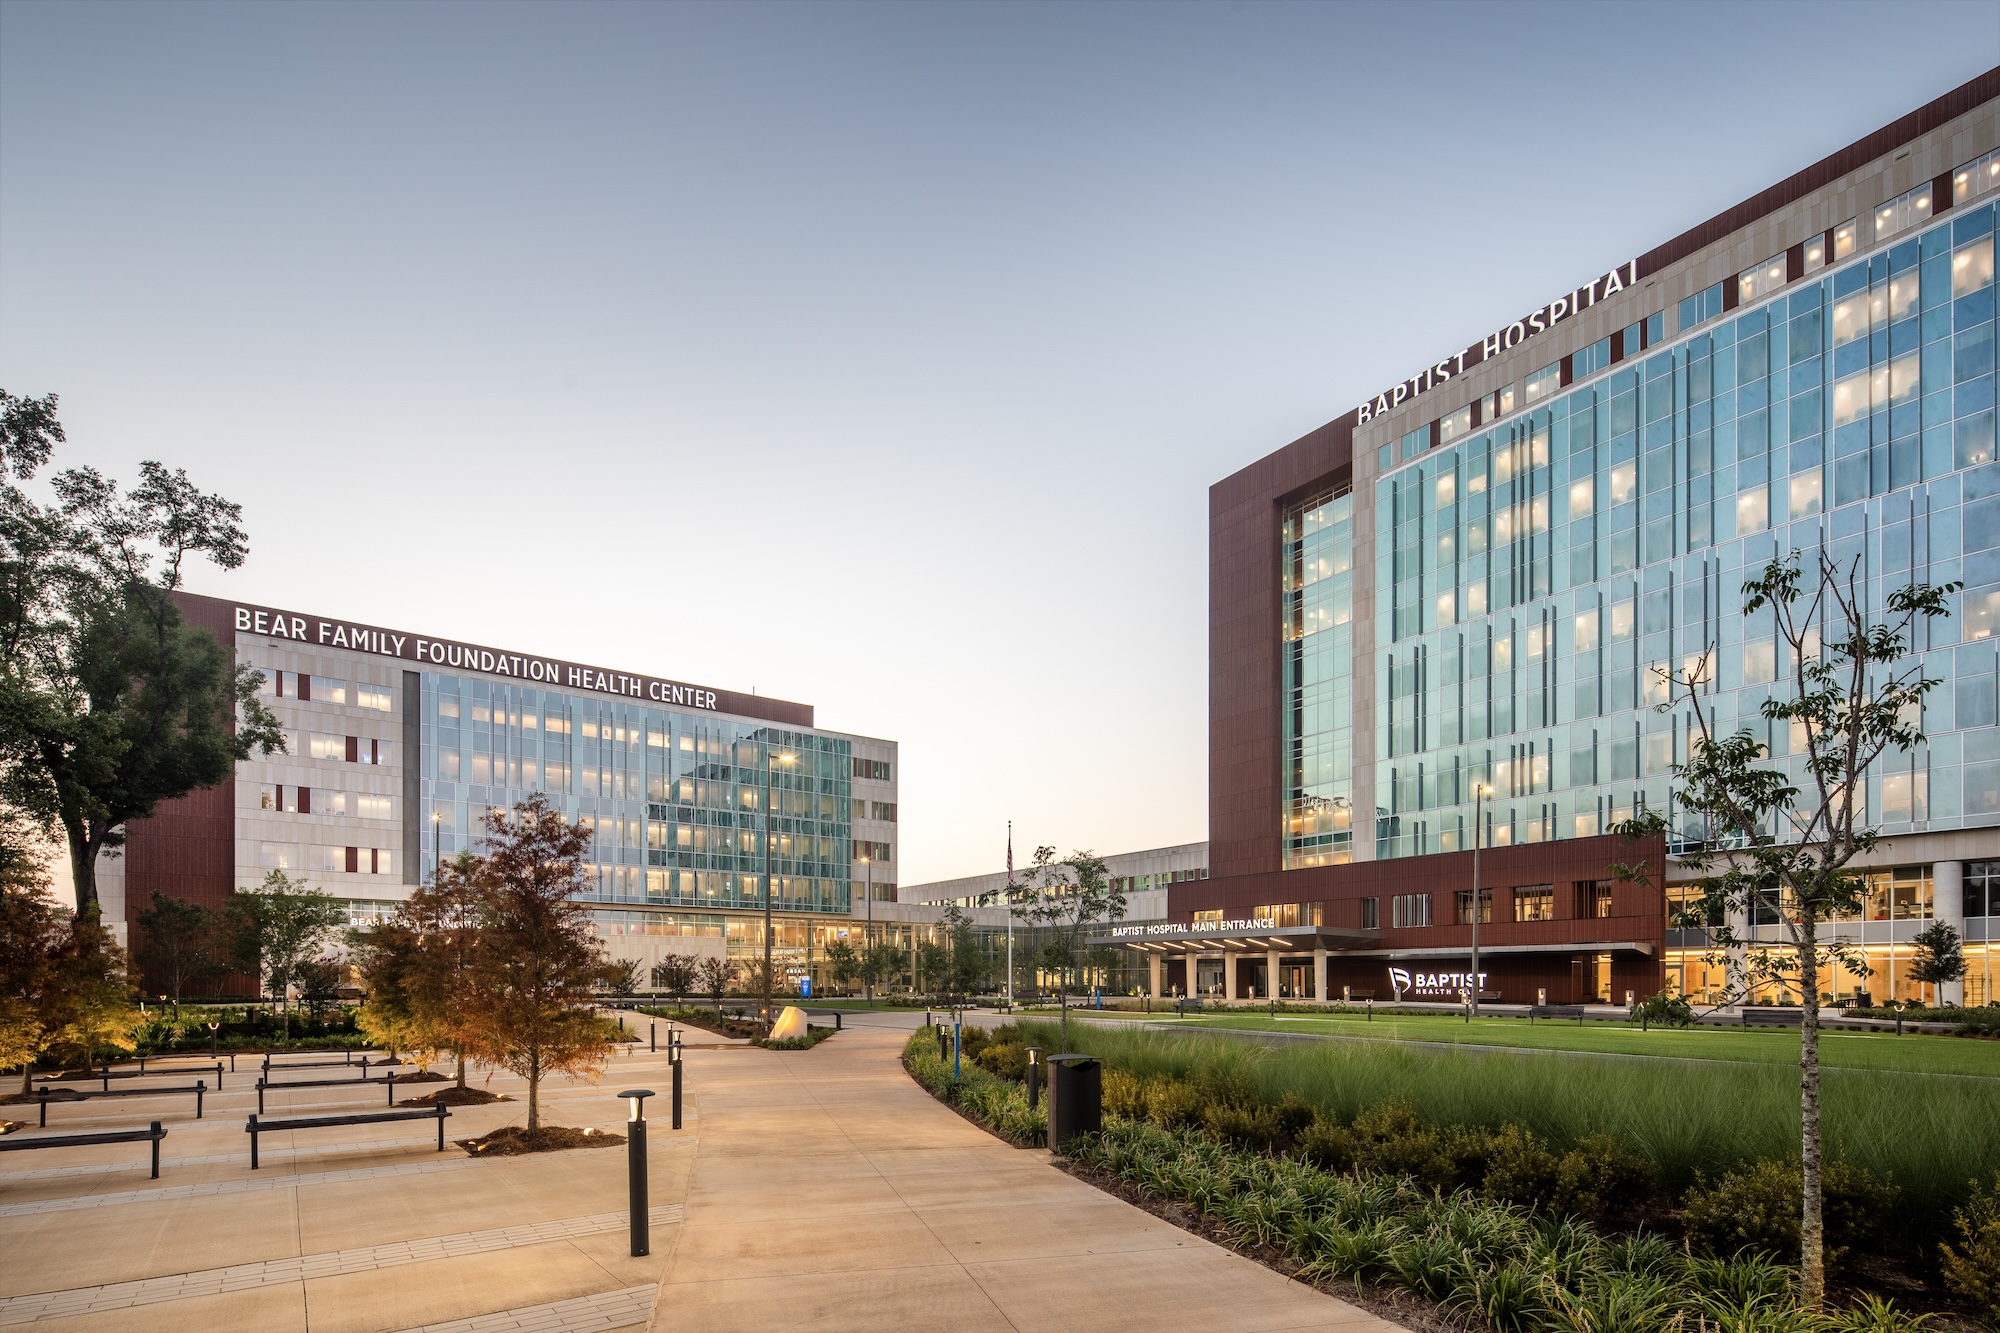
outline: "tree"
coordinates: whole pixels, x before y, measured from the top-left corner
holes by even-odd
[[[1105,861],[1088,850],[1079,850],[1058,861],[1053,846],[1040,846],[1019,882],[1005,890],[1011,912],[1037,929],[1048,928],[1053,936],[1042,948],[1044,966],[1056,975],[1061,998],[1068,994],[1077,965],[1083,956],[1089,926],[1123,919],[1127,901],[1111,880]],[[1067,1052],[1067,1020],[1065,1004],[1062,1039]]]
[[[294,972],[294,984],[299,992],[301,1002],[316,1020],[323,1018],[327,1010],[338,1001],[338,992],[343,972],[340,960],[332,955],[305,959]]]
[[[846,940],[836,940],[826,945],[825,958],[829,976],[846,993],[853,983],[861,977],[861,960],[856,950]]]
[[[1787,763],[1770,762],[1771,747],[1747,725],[1723,736],[1712,697],[1714,644],[1681,670],[1661,670],[1668,711],[1685,702],[1693,734],[1686,762],[1673,766],[1682,805],[1695,824],[1681,829],[1679,857],[1703,895],[1676,915],[1675,926],[1707,929],[1737,999],[1756,981],[1795,982],[1802,1001],[1801,1046],[1802,1296],[1815,1305],[1824,1298],[1825,1270],[1819,1049],[1821,978],[1838,965],[1864,977],[1869,970],[1856,945],[1822,935],[1822,925],[1859,912],[1863,881],[1852,863],[1881,842],[1866,820],[1867,773],[1878,758],[1923,744],[1922,703],[1938,682],[1924,677],[1912,646],[1919,627],[1950,613],[1949,597],[1962,585],[1911,584],[1888,593],[1885,616],[1871,616],[1852,564],[1844,574],[1823,548],[1809,577],[1797,550],[1771,561],[1743,587],[1746,633],[1771,632],[1782,644],[1782,678],[1760,705],[1760,721],[1798,757]],[[1729,922],[1740,919],[1777,922],[1787,948],[1757,948]],[[1632,838],[1671,833],[1666,816],[1650,810],[1614,829]],[[1618,867],[1620,878],[1646,878],[1643,867]]]
[[[47,1052],[80,1053],[87,1060],[106,1039],[122,1039],[137,1022],[124,976],[124,958],[109,933],[94,917],[76,916],[55,901],[39,863],[12,847],[0,848],[0,1068],[21,1067],[23,1095],[30,1090],[33,1064]]]
[[[230,898],[225,914],[238,964],[262,977],[266,992],[280,999],[283,1035],[288,1039],[290,988],[301,980],[301,968],[322,953],[347,917],[343,903],[274,868],[258,888],[239,891]]]
[[[861,976],[871,989],[885,987],[902,973],[906,957],[905,951],[885,939],[868,944],[860,956]]]
[[[1938,986],[1963,979],[1966,970],[1960,934],[1949,922],[1936,920],[1913,938],[1916,952],[1909,976],[1920,984]]]
[[[949,953],[944,943],[936,938],[934,932],[927,932],[917,941],[914,987],[927,993],[944,991],[948,985]]]
[[[732,978],[734,969],[722,958],[711,956],[702,959],[696,968],[701,989],[711,995],[715,1004],[718,1023],[722,1020],[721,1003],[724,991]]]
[[[612,1049],[595,1009],[595,993],[612,981],[614,970],[595,934],[591,907],[578,899],[586,887],[584,868],[594,832],[586,824],[571,824],[539,791],[507,811],[487,811],[485,851],[474,858],[468,876],[477,928],[464,981],[470,1042],[480,1055],[528,1081],[527,1131],[533,1136],[540,1131],[539,1084],[548,1073],[595,1073]]]
[[[632,959],[611,961],[608,965],[609,970],[606,975],[606,990],[613,996],[620,999],[629,999],[637,994],[639,987],[639,963]]]
[[[651,971],[651,982],[655,989],[665,992],[678,1003],[683,1002],[688,993],[694,989],[698,980],[698,971],[695,959],[687,955],[671,953],[663,956]]]
[[[67,843],[80,916],[98,912],[95,871],[99,854],[122,846],[128,821],[149,815],[160,802],[221,782],[250,754],[284,749],[283,733],[256,697],[261,675],[234,660],[211,632],[184,623],[173,599],[189,560],[200,555],[222,570],[240,567],[248,551],[237,505],[198,490],[183,472],[146,461],[137,486],[121,496],[118,485],[88,466],[58,473],[52,480],[56,503],[43,507],[13,485],[0,480],[0,800],[61,828]],[[64,439],[54,395],[26,400],[0,391],[0,469],[25,482]]]
[[[942,918],[948,959],[944,974],[946,988],[954,994],[963,996],[974,990],[984,978],[986,970],[972,921],[957,904],[953,903],[948,906]]]
[[[177,1011],[184,994],[193,984],[220,976],[228,970],[220,915],[207,907],[162,894],[154,896],[149,906],[134,918],[141,931],[136,955],[147,977],[165,986]]]

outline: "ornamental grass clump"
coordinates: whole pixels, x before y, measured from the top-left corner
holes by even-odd
[[[905,1069],[934,1096],[1002,1138],[1019,1146],[1034,1146],[1046,1141],[1047,1127],[1045,1105],[1029,1109],[1024,1087],[980,1067],[976,1060],[964,1058],[969,1034],[977,1032],[982,1039],[982,1052],[991,1048],[982,1029],[961,1028],[960,1059],[956,1078],[951,1059],[938,1057],[936,1041],[928,1028],[913,1033],[902,1056]]]
[[[1792,1268],[1749,1250],[1726,1258],[1701,1257],[1650,1231],[1612,1239],[1583,1217],[1497,1199],[1471,1188],[1430,1188],[1409,1177],[1327,1170],[1302,1154],[1276,1156],[1224,1141],[1195,1126],[1163,1127],[1148,1120],[1116,1116],[1099,1135],[1074,1141],[1066,1151],[1078,1164],[1197,1211],[1239,1246],[1279,1251],[1306,1281],[1336,1280],[1411,1291],[1467,1323],[1510,1333],[1559,1328],[1577,1333],[1685,1333],[1703,1327],[1741,1333],[1910,1333],[1929,1324],[1871,1296],[1849,1310],[1825,1311],[1801,1301]],[[1372,1120],[1377,1136],[1404,1119],[1393,1109]]]

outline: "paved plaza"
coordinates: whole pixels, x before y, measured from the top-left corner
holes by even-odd
[[[1011,1149],[939,1105],[903,1074],[896,1060],[914,1015],[864,1015],[812,1052],[770,1053],[690,1033],[686,1129],[669,1131],[664,1096],[654,1101],[651,1142],[652,1255],[629,1256],[623,1148],[476,1160],[452,1146],[440,1156],[429,1123],[382,1124],[264,1136],[261,1170],[251,1173],[244,1117],[256,1107],[250,1059],[195,1121],[185,1099],[52,1104],[49,1133],[123,1127],[158,1115],[168,1127],[159,1182],[149,1180],[144,1143],[0,1155],[0,1323],[51,1333],[245,1328],[264,1333],[578,1333],[770,1329],[1123,1330],[1225,1319],[1241,1328],[1391,1331],[1394,1326],[1196,1238],[1050,1167],[1046,1152]],[[641,1051],[618,1057],[599,1084],[552,1079],[542,1093],[548,1122],[621,1130],[623,1087],[668,1088],[666,1058]],[[270,1095],[268,1115],[331,1114],[379,1107],[375,1097],[324,1088]],[[474,1137],[525,1118],[523,1103],[453,1109],[450,1138]],[[488,1086],[519,1099],[522,1083],[497,1074]]]

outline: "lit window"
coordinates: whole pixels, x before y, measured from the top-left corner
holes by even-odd
[[[1510,385],[1485,396],[1481,400],[1481,417],[1483,421],[1494,421],[1511,414],[1515,410],[1516,394],[1514,386]]]
[[[1573,520],[1588,516],[1594,511],[1594,480],[1586,479],[1571,484],[1569,495],[1569,517]]]
[[[1916,188],[1879,206],[1874,213],[1874,239],[1878,242],[1928,221],[1932,215],[1932,183],[1926,182]]]
[[[1628,599],[1611,604],[1609,611],[1611,641],[1616,642],[1628,640],[1632,635],[1635,616],[1634,603]]]
[[[2000,587],[1965,592],[1962,596],[1962,617],[1967,641],[1992,637],[2000,624]]]
[[[1816,469],[1790,478],[1789,486],[1790,514],[1791,519],[1798,519],[1817,514],[1821,511],[1822,486],[1822,473]]]
[[[1921,355],[1913,351],[1891,362],[1888,368],[1888,390],[1887,401],[1892,405],[1900,404],[1914,399],[1919,394],[1921,379]]]
[[[348,870],[346,848],[337,846],[313,846],[308,849],[310,859],[308,865],[310,870],[323,873],[330,872],[340,873]]]
[[[1993,239],[1989,234],[1960,247],[1954,252],[1952,265],[1953,293],[1954,298],[1973,293],[1991,285],[1994,279],[1994,256]]]
[[[1854,253],[1858,244],[1858,220],[1850,220],[1833,228],[1833,259],[1837,261],[1848,257]]]
[[[1886,317],[1892,323],[1917,314],[1920,284],[1918,271],[1914,269],[1890,279]]]
[[[360,818],[381,819],[387,820],[392,817],[391,797],[386,796],[363,794],[357,794],[354,798],[355,812]]]
[[[1633,498],[1636,488],[1636,462],[1628,462],[1612,468],[1610,474],[1610,504],[1615,505],[1626,503]]]
[[[1803,272],[1809,275],[1825,267],[1828,259],[1824,234],[1812,238],[1805,243],[1803,249]]]
[[[260,843],[260,868],[267,869],[292,870],[299,869],[298,849],[295,845],[272,843]]]
[[[1871,376],[1864,371],[1836,382],[1833,394],[1833,426],[1837,428],[1867,417],[1871,407]]]
[[[392,710],[392,699],[387,687],[357,683],[355,701],[358,706],[386,712]]]
[[[1528,377],[1525,384],[1525,402],[1532,403],[1557,392],[1561,386],[1561,367],[1559,362],[1545,367],[1535,372]]]
[[[1960,205],[2000,187],[2000,150],[1996,150],[1970,162],[1953,173],[1953,200],[1955,205]]]
[[[1870,294],[1865,288],[1833,303],[1833,344],[1837,347],[1868,336],[1871,329],[1871,307]]]
[[[1594,609],[1577,612],[1574,624],[1574,650],[1579,653],[1593,651],[1598,647],[1599,627],[1599,612]]]
[[[1439,595],[1436,600],[1436,623],[1440,626],[1448,626],[1455,623],[1456,593],[1448,591]]]
[[[1786,261],[1782,254],[1738,275],[1739,304],[1746,304],[1785,285]]]
[[[311,733],[309,744],[309,758],[344,760],[346,756],[346,737],[321,733]]]
[[[1439,419],[1439,437],[1441,442],[1448,442],[1460,437],[1471,429],[1471,407],[1468,405]]]
[[[1441,509],[1450,507],[1455,501],[1456,473],[1448,472],[1435,479],[1435,507]]]
[[[309,697],[312,701],[344,705],[347,701],[347,686],[344,680],[319,676],[310,676],[310,695],[302,693],[301,697]]]
[[[1768,492],[1760,486],[1739,496],[1737,502],[1737,535],[1741,536],[1764,531],[1769,527]]]
[[[1775,679],[1775,645],[1770,639],[1760,641],[1746,642],[1743,646],[1743,679],[1745,684],[1764,683]]]

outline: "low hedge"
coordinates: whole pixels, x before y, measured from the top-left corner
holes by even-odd
[[[962,1029],[959,1068],[956,1078],[950,1058],[940,1058],[932,1029],[920,1028],[907,1043],[902,1059],[906,1071],[937,1098],[1001,1138],[1019,1147],[1038,1147],[1047,1141],[1046,1102],[1029,1109],[1024,1085],[995,1073],[978,1059],[995,1044],[982,1029]],[[977,1055],[969,1037],[978,1033]]]

